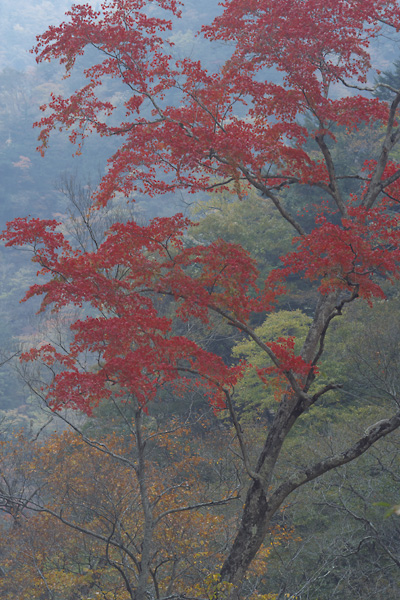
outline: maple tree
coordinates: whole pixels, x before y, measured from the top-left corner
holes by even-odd
[[[398,210],[400,170],[393,153],[400,138],[398,119],[400,91],[385,83],[378,84],[391,94],[391,102],[379,100],[367,80],[372,69],[369,46],[386,26],[400,30],[400,7],[393,0],[227,0],[219,17],[201,33],[210,40],[233,44],[232,56],[216,73],[210,73],[195,59],[174,60],[168,36],[173,20],[180,17],[179,1],[109,0],[97,12],[88,5],[73,5],[65,23],[40,35],[35,50],[38,61],[60,61],[68,77],[87,48],[95,49],[101,60],[83,71],[88,83],[68,98],[53,95],[39,123],[41,149],[44,153],[53,129],[67,130],[79,153],[86,135],[119,136],[122,144],[112,157],[90,210],[103,206],[118,192],[132,199],[137,191],[151,196],[183,189],[195,192],[233,188],[244,203],[251,188],[292,227],[294,248],[259,289],[256,262],[240,247],[221,239],[206,245],[186,245],[185,233],[192,223],[181,215],[154,220],[144,227],[132,221],[113,225],[102,243],[89,252],[73,248],[54,220],[15,219],[2,235],[7,245],[31,245],[40,275],[47,276],[46,282],[32,286],[24,299],[43,294],[42,310],[60,311],[69,304],[90,309],[87,317],[72,323],[73,342],[62,350],[49,343],[26,352],[23,360],[42,360],[55,374],[46,393],[52,409],[76,408],[90,415],[94,406],[115,394],[124,399],[134,398],[144,412],[163,387],[180,393],[196,384],[217,410],[226,408],[234,426],[250,482],[237,535],[220,571],[221,581],[240,586],[265,537],[272,517],[292,491],[326,472],[357,458],[381,438],[400,426],[398,399],[393,395],[394,410],[341,450],[280,479],[276,467],[286,438],[297,421],[339,386],[341,381],[319,382],[318,368],[331,322],[359,297],[370,304],[385,297],[385,282],[399,279],[400,235]],[[175,320],[197,319],[207,324],[213,313],[253,341],[265,355],[265,366],[256,365],[255,372],[264,385],[272,383],[280,400],[258,457],[252,459],[234,407],[233,387],[253,365],[243,362],[230,364],[174,330]],[[291,335],[264,342],[252,326],[252,315],[273,311],[278,298],[284,294],[285,280],[300,276],[319,293],[301,351]],[[333,155],[336,129],[352,131],[380,123],[382,138],[378,153],[367,160],[361,173],[338,172]],[[313,226],[286,202],[287,193],[302,187],[318,190],[321,196]],[[117,108],[100,96],[100,85],[109,77],[119,81],[130,95],[124,104],[125,119],[116,125]],[[175,302],[173,316],[159,312],[161,297]],[[282,83],[272,83],[264,74],[272,66],[281,74]],[[352,193],[343,192],[349,180],[355,187]],[[180,101],[170,102],[170,93],[180,94]],[[339,84],[348,94],[337,93]]]

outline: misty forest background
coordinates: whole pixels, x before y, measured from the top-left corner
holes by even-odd
[[[400,520],[396,515],[386,518],[383,502],[391,506],[400,501],[399,432],[376,445],[366,456],[298,491],[280,515],[278,525],[285,526],[287,533],[272,549],[268,557],[269,584],[277,598],[294,597],[316,600],[397,600],[400,587]],[[104,172],[106,161],[116,147],[118,140],[89,138],[81,156],[72,156],[74,150],[65,134],[55,134],[44,159],[35,150],[38,132],[31,124],[40,118],[39,106],[48,100],[50,92],[68,94],[79,86],[77,71],[62,81],[58,66],[36,63],[29,50],[35,42],[35,35],[44,31],[50,24],[58,24],[69,7],[69,1],[0,0],[0,218],[2,230],[8,220],[29,215],[62,220],[71,236],[79,234],[79,213]],[[332,362],[344,385],[320,411],[325,428],[315,433],[327,448],[355,430],[362,432],[372,413],[365,414],[362,398],[375,399],[377,416],[382,400],[400,386],[400,291],[398,286],[388,289],[388,300],[376,307],[373,319],[365,318],[368,307],[355,304],[334,328],[331,348],[322,367],[329,377]],[[4,441],[22,429],[27,437],[44,436],[65,427],[54,420],[42,431],[49,417],[27,385],[17,359],[20,349],[49,335],[49,322],[34,316],[39,304],[19,302],[35,279],[36,269],[26,252],[0,248],[0,433]],[[156,216],[171,215],[179,211],[200,223],[191,234],[195,240],[211,241],[219,237],[242,244],[259,262],[263,276],[279,263],[279,257],[289,249],[290,235],[272,213],[259,217],[257,196],[244,204],[234,195],[204,196],[183,193],[152,199],[137,196],[132,206],[123,199],[114,203],[103,215],[98,232],[114,219],[128,218],[132,213],[141,224]],[[216,0],[186,0],[182,19],[173,35],[176,57],[200,55],[210,71],[221,65],[228,50],[222,45],[208,43],[195,37],[195,32],[218,13]],[[307,323],[307,314],[314,301],[314,295],[297,280],[279,312],[260,324],[260,334],[267,338],[277,332],[301,337]],[[268,424],[274,409],[274,401],[256,381],[245,381],[237,395],[244,427],[258,429]],[[257,365],[257,354],[250,343],[226,330],[209,333],[208,346],[219,351],[229,362],[246,355]],[[377,41],[373,50],[374,65],[400,81],[400,67],[394,63],[400,41],[390,35]],[[352,144],[353,166],[363,164],[381,133],[370,128],[353,134],[342,143]],[[184,399],[166,398],[153,409],[152,419],[186,418],[188,404]],[[304,428],[291,437],[286,460],[295,462],[300,455],[313,452],[307,443],[307,428],[313,425],[305,419]],[[194,414],[208,413],[207,428],[214,432],[224,431],[223,416],[215,417],[203,398],[194,398],[190,405]],[[118,105],[119,87],[109,82],[102,93]],[[96,415],[91,427],[108,428],[105,408]],[[305,197],[292,197],[302,207],[318,201],[317,192]],[[335,411],[339,404],[347,409],[347,422],[337,419]],[[371,366],[378,352],[382,358],[380,371]],[[192,428],[190,434],[202,438],[202,428]],[[272,80],[278,81],[278,74],[271,73]],[[201,329],[193,335],[206,336]],[[340,164],[340,149],[335,157]]]

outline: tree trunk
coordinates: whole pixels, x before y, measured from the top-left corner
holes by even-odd
[[[228,581],[232,583],[240,583],[243,579],[251,563],[258,551],[265,537],[270,519],[272,515],[268,514],[268,505],[265,493],[263,487],[259,481],[253,481],[248,490],[241,523],[233,545],[220,573],[222,581]]]
[[[263,448],[258,458],[254,474],[260,478],[254,478],[248,489],[241,522],[239,529],[230,552],[223,565],[220,573],[222,581],[227,581],[240,586],[251,563],[264,541],[270,521],[283,502],[284,498],[278,503],[269,504],[267,494],[270,487],[276,464],[286,437],[298,418],[309,406],[303,399],[289,393],[284,395],[280,403]],[[337,308],[338,298],[338,292],[329,295],[320,297],[316,307],[314,318],[303,347],[302,356],[308,362],[312,362],[319,350],[320,345],[323,340],[328,325],[333,316],[340,314],[341,306]]]

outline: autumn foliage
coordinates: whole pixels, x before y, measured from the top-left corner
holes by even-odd
[[[116,435],[103,437],[103,443],[110,453],[105,455],[88,446],[80,437],[72,433],[51,436],[44,446],[31,444],[29,460],[21,470],[32,495],[30,510],[21,512],[19,525],[10,529],[6,520],[2,519],[1,530],[4,569],[11,576],[0,578],[1,598],[39,598],[48,593],[57,598],[89,597],[96,592],[107,598],[131,598],[124,576],[133,586],[139,572],[146,516],[142,508],[139,482],[132,467],[135,452],[126,440]],[[166,435],[158,439],[157,460],[151,461],[146,478],[150,503],[154,508],[154,528],[150,569],[157,592],[168,596],[168,590],[192,590],[192,594],[200,593],[200,584],[214,569],[214,563],[221,560],[221,551],[228,535],[230,521],[220,515],[210,514],[200,508],[203,502],[212,503],[202,476],[210,467],[185,440],[186,429],[181,428],[173,434]],[[20,439],[11,441],[2,450],[1,471],[6,480],[15,476],[10,462],[6,471],[6,455],[12,451],[15,456],[23,455]],[[189,511],[186,507],[198,504],[199,508]],[[230,494],[229,488],[225,487],[226,497]]]
[[[154,219],[149,226],[142,227],[132,222],[112,226],[104,243],[93,254],[74,251],[61,232],[57,232],[57,222],[20,219],[4,234],[8,244],[16,244],[21,240],[32,245],[35,261],[42,267],[39,274],[46,275],[49,270],[59,275],[46,283],[31,287],[25,298],[44,294],[41,311],[50,305],[57,311],[70,304],[91,306],[98,314],[76,322],[70,327],[75,337],[66,356],[48,344],[32,349],[23,356],[24,360],[41,360],[49,366],[58,361],[64,369],[55,378],[49,391],[52,407],[74,407],[89,413],[100,400],[109,396],[112,391],[121,396],[133,396],[144,406],[153,399],[161,387],[190,375],[198,375],[204,391],[216,406],[224,406],[223,386],[233,387],[242,370],[240,366],[227,367],[217,356],[212,356],[186,337],[173,335],[171,317],[158,315],[157,303],[159,296],[170,296],[176,300],[176,317],[185,320],[194,316],[207,323],[210,309],[218,310],[235,319],[247,319],[253,310],[266,309],[255,296],[257,271],[250,257],[241,248],[219,241],[206,247],[183,248],[182,233],[189,226],[189,221],[178,215],[170,219]],[[95,372],[82,372],[79,368],[79,358],[88,351],[97,357],[101,365]],[[275,295],[270,291],[271,301]]]
[[[196,387],[218,411],[226,407],[237,437],[249,485],[242,520],[221,568],[222,581],[241,585],[264,540],[271,519],[293,489],[353,459],[400,425],[399,413],[380,422],[345,451],[322,459],[282,481],[274,474],[283,443],[298,418],[341,382],[319,383],[318,369],[330,324],[348,304],[362,297],[372,306],[374,298],[384,299],[388,282],[393,283],[400,275],[399,166],[393,153],[400,138],[398,123],[399,90],[392,89],[392,104],[372,96],[370,44],[388,27],[400,30],[400,7],[392,0],[228,0],[222,4],[221,15],[201,31],[206,40],[231,43],[232,55],[216,72],[210,72],[197,59],[176,60],[168,36],[180,14],[180,3],[173,0],[108,0],[98,12],[87,5],[73,5],[63,25],[50,27],[36,42],[37,61],[59,61],[68,77],[87,48],[96,49],[99,60],[83,71],[87,83],[69,97],[52,96],[38,124],[40,149],[44,154],[54,129],[65,130],[80,154],[84,138],[94,132],[103,137],[116,136],[121,142],[109,163],[90,210],[98,210],[119,194],[133,201],[137,192],[153,196],[184,189],[192,193],[231,190],[245,203],[250,189],[256,190],[293,229],[293,250],[284,256],[265,282],[259,283],[256,263],[244,249],[223,239],[200,245],[190,237],[191,222],[182,215],[154,219],[144,227],[133,221],[114,224],[93,252],[74,249],[57,221],[17,218],[1,235],[7,246],[29,246],[43,282],[32,286],[23,300],[42,295],[41,310],[63,311],[72,306],[82,309],[82,318],[71,323],[71,342],[61,348],[48,343],[25,351],[22,361],[41,361],[53,375],[43,394],[53,410],[72,408],[91,415],[94,408],[110,397],[135,402],[143,412],[165,389],[183,395]],[[254,370],[265,385],[279,381],[279,406],[258,458],[250,459],[233,401],[234,387],[252,364],[225,361],[188,336],[178,334],[179,324],[196,320],[208,327],[215,316],[254,342],[265,354],[265,366]],[[265,344],[254,331],[254,317],[274,310],[288,283],[301,277],[313,292],[312,322],[302,349],[296,352],[294,336],[281,336]],[[337,172],[334,155],[339,135],[373,126],[382,130],[378,149],[358,172]],[[303,219],[293,197],[302,189],[317,191],[322,198],[317,207],[309,207],[316,219]],[[121,121],[121,108],[102,98],[100,86],[109,78],[119,82],[126,93]],[[280,77],[272,83],[267,75],[272,66]]]
[[[0,445],[0,475],[3,482],[18,478],[29,490],[31,498],[28,508],[21,508],[17,521],[12,509],[0,519],[3,576],[0,580],[0,592],[4,600],[40,598],[48,593],[54,598],[89,597],[100,594],[107,599],[129,600],[143,566],[143,550],[147,516],[144,507],[140,481],[135,473],[136,452],[134,435],[128,438],[116,434],[104,435],[101,442],[106,453],[88,445],[81,437],[72,432],[50,435],[45,444],[29,442],[21,433]],[[191,430],[175,421],[169,423],[169,430],[158,435],[151,420],[144,432],[152,441],[152,458],[148,460],[145,484],[148,490],[148,500],[153,512],[152,540],[149,573],[153,587],[159,596],[190,593],[192,597],[211,596],[218,581],[215,575],[235,526],[235,510],[229,516],[217,508],[238,501],[238,482],[235,477],[235,468],[227,469],[220,478],[214,470],[212,457],[206,458],[198,441],[191,439]],[[264,576],[272,544],[267,541],[252,569],[252,575]],[[274,546],[281,545],[293,536],[290,528],[276,526],[272,532]],[[226,435],[221,431],[207,439],[208,448],[216,450]]]

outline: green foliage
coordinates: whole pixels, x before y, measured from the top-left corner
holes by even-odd
[[[260,272],[261,278],[265,279],[269,272],[280,263],[280,257],[288,252],[291,247],[292,230],[288,223],[284,221],[270,202],[265,200],[253,189],[248,189],[246,199],[241,201],[232,188],[232,192],[226,191],[216,191],[210,194],[210,199],[199,202],[192,207],[192,217],[198,221],[197,226],[191,230],[191,234],[196,243],[206,243],[221,238],[228,242],[238,244],[245,248],[257,262]]]
[[[387,498],[386,504],[391,508],[398,501],[397,462],[399,438],[395,436],[390,440],[383,441],[370,453],[363,456],[358,462],[326,475],[309,487],[300,488],[290,500],[281,517],[283,524],[294,527],[296,536],[285,545],[275,549],[269,560],[269,573],[273,583],[270,589],[279,590],[285,589],[293,594],[302,592],[301,597],[322,600],[375,600],[380,597],[389,600],[398,600],[399,572],[396,562],[400,553],[398,518],[385,519],[381,502],[375,502],[379,498]],[[327,455],[333,450],[334,439],[349,440],[352,430],[362,429],[368,421],[360,412],[354,412],[345,424],[331,425],[329,434],[322,430],[309,446],[304,445],[302,450],[304,463],[315,453],[324,449]],[[291,448],[286,452],[286,460],[302,460]]]
[[[242,414],[242,419],[253,421],[260,418],[268,420],[271,416],[271,412],[276,404],[273,386],[266,387],[257,375],[256,369],[271,366],[266,361],[266,354],[251,340],[238,342],[233,349],[233,356],[238,359],[243,358],[252,365],[247,371],[244,377],[237,385],[236,390],[237,394],[235,398],[238,409]],[[265,343],[277,340],[280,337],[294,336],[296,338],[295,345],[295,352],[299,354],[311,320],[305,313],[298,309],[291,311],[282,310],[268,315],[262,325],[255,329],[256,335]]]
[[[340,381],[343,385],[343,390],[340,394],[343,403],[361,407],[366,404],[366,400],[373,405],[383,408],[388,403],[396,403],[396,382],[400,374],[400,296],[394,294],[391,298],[376,302],[373,311],[367,306],[361,303],[356,303],[349,307],[345,314],[337,320],[328,337],[327,346],[328,350],[321,367],[326,379]]]

